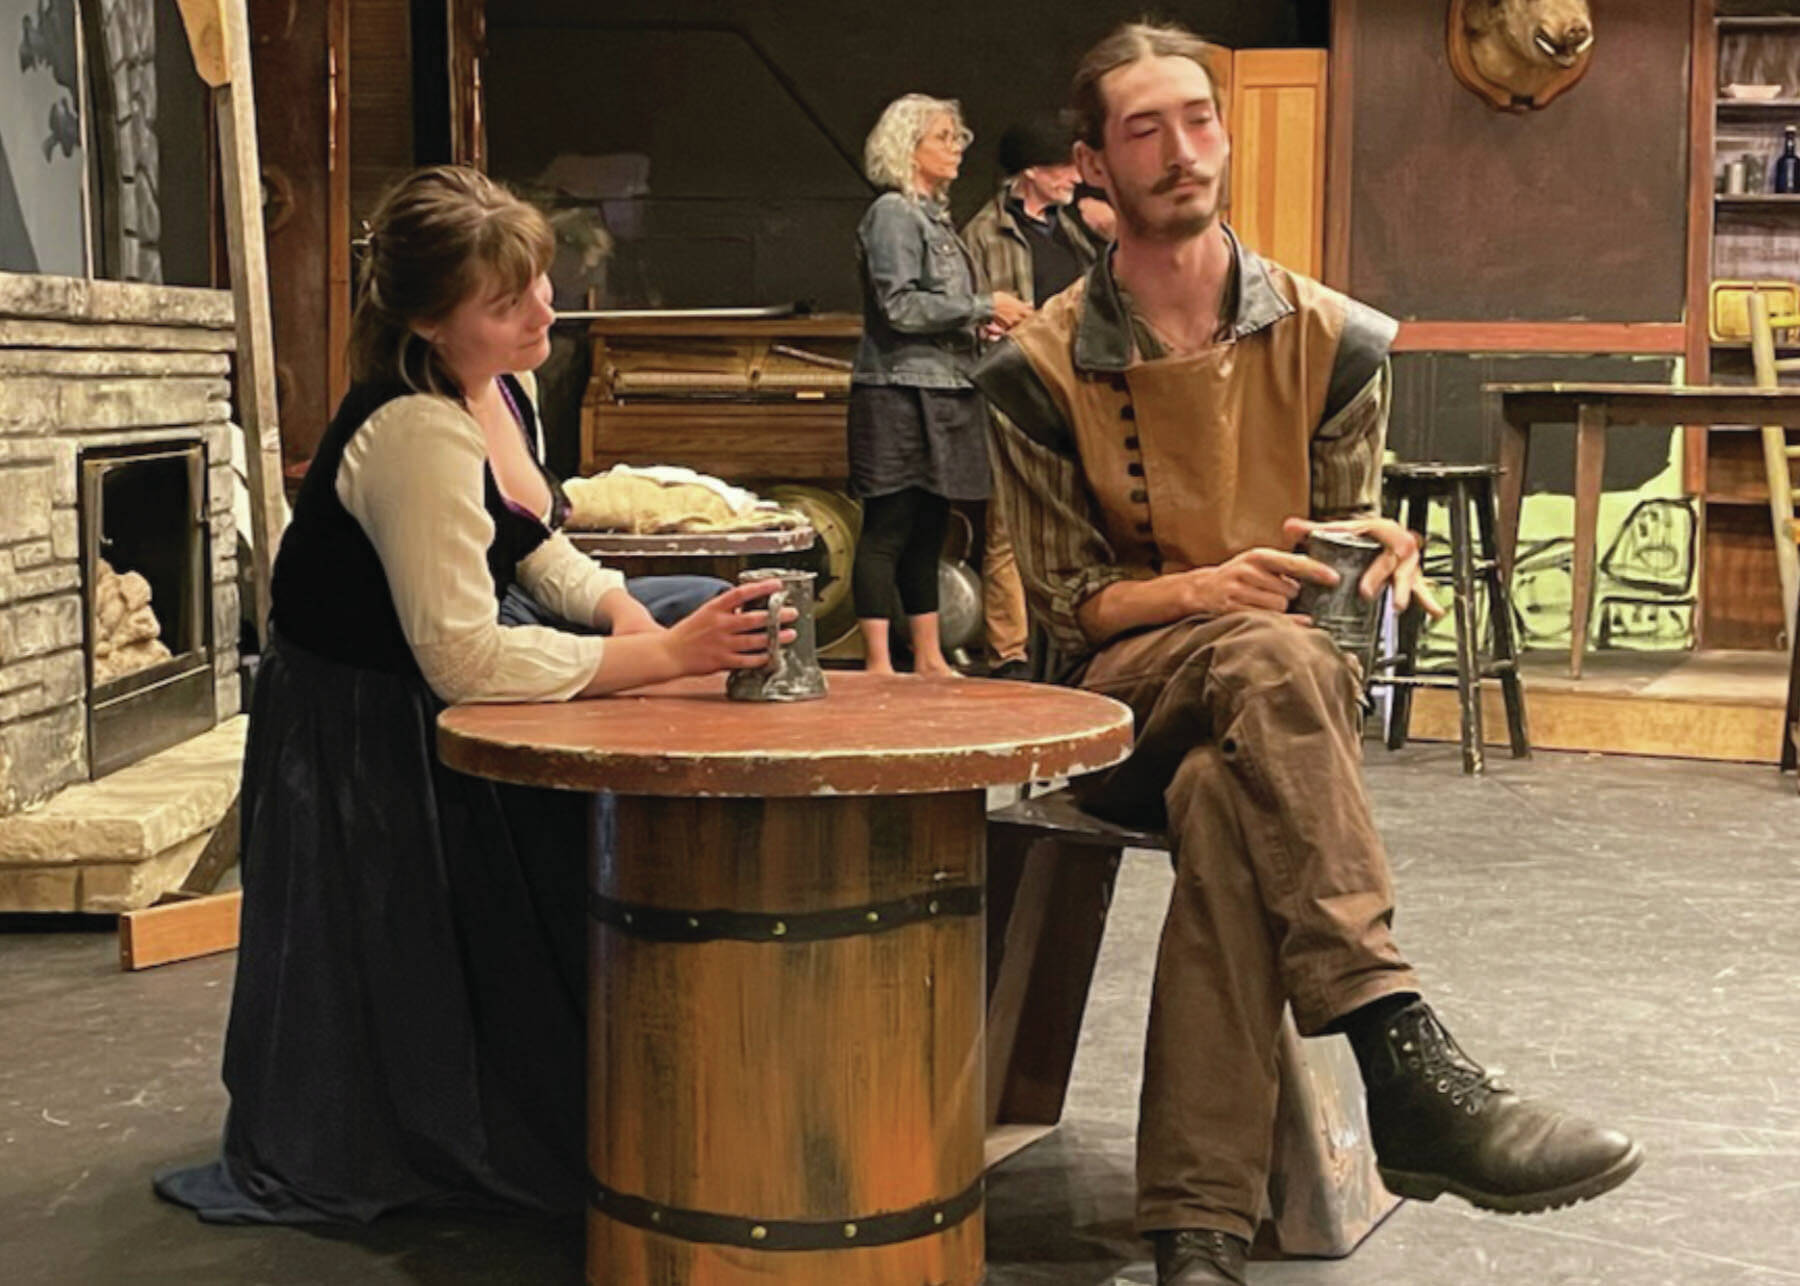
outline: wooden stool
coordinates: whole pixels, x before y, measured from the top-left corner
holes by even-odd
[[[1066,789],[1026,799],[987,814],[988,874],[987,1163],[991,1165],[1050,1132],[1060,1119],[1121,855],[1126,848],[1169,852],[1166,835],[1110,824],[1083,811]],[[1303,1041],[1287,1013],[1278,1046],[1280,1084],[1268,1196],[1258,1243],[1285,1255],[1339,1258],[1348,1255],[1399,1203],[1380,1183],[1371,1146],[1361,1076],[1346,1040],[1333,1038]]]
[[[1483,679],[1498,679],[1502,688],[1513,758],[1529,758],[1530,748],[1523,694],[1519,676],[1510,595],[1501,571],[1495,529],[1495,481],[1501,471],[1496,465],[1388,464],[1384,469],[1384,507],[1388,517],[1398,520],[1405,505],[1405,524],[1425,546],[1430,506],[1435,500],[1449,506],[1456,654],[1454,674],[1418,671],[1417,660],[1424,611],[1416,604],[1401,617],[1397,654],[1377,661],[1370,685],[1389,685],[1393,694],[1386,744],[1392,750],[1406,744],[1414,688],[1457,688],[1460,708],[1460,737],[1465,774],[1484,771],[1481,684]],[[1487,662],[1482,660],[1475,596],[1477,578],[1486,585],[1493,646]],[[1477,546],[1468,522],[1472,508],[1475,513]]]

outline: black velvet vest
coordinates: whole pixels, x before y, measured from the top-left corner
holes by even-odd
[[[418,674],[418,668],[401,629],[388,581],[372,541],[338,498],[336,483],[345,447],[374,413],[387,403],[412,391],[397,383],[364,383],[350,388],[320,443],[304,479],[277,556],[272,579],[272,623],[276,634],[312,653],[343,664],[401,674]],[[550,526],[512,509],[502,497],[490,468],[484,468],[484,503],[496,529],[486,557],[498,602],[515,579],[517,565],[551,535],[567,516],[568,502],[557,482],[540,464],[554,500]],[[521,418],[534,461],[542,458],[535,410],[512,375],[502,375],[502,382]]]

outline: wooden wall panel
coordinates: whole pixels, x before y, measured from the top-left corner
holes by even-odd
[[[1393,360],[1395,386],[1388,444],[1402,460],[1482,463],[1497,460],[1501,427],[1481,393],[1484,383],[1569,381],[1667,384],[1674,374],[1673,356],[1490,353],[1397,353]],[[1634,491],[1669,468],[1673,435],[1664,429],[1616,430],[1609,438],[1603,488],[1614,493]],[[1534,431],[1526,494],[1571,495],[1574,475],[1573,424]]]
[[[354,0],[350,29],[350,223],[357,236],[385,187],[413,167],[412,49],[409,0]]]
[[[1704,643],[1709,648],[1778,649],[1783,628],[1776,557],[1771,539],[1767,509],[1759,505],[1707,505],[1703,550],[1702,595],[1705,606]]]
[[[265,219],[277,379],[277,396],[284,465],[292,478],[310,458],[328,422],[330,318],[329,268],[332,123],[330,119],[331,35],[335,20],[348,0],[302,5],[283,0],[248,0],[254,83],[258,103],[257,132],[266,192]]]
[[[1320,49],[1240,50],[1233,59],[1233,90],[1228,100],[1233,143],[1231,202],[1232,227],[1250,248],[1308,276],[1319,277],[1323,269],[1327,54]]]
[[[1681,321],[1687,261],[1688,70],[1691,0],[1645,0],[1597,7],[1598,40],[1592,69],[1582,82],[1545,110],[1518,115],[1496,111],[1459,84],[1447,65],[1444,0],[1358,0],[1348,52],[1354,67],[1350,293],[1398,317],[1455,320]]]

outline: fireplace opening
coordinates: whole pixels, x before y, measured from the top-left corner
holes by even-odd
[[[200,442],[88,448],[80,456],[80,507],[88,685],[89,776],[97,778],[212,728],[215,720],[205,460]]]

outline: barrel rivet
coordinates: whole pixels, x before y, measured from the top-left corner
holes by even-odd
[[[928,909],[931,914],[937,914],[940,909],[940,904],[937,900],[933,900],[928,903]]]
[[[662,1220],[662,1212],[659,1210],[652,1210],[650,1214],[651,1223],[660,1224]]]
[[[939,1211],[934,1213],[933,1218],[934,1225],[941,1226],[945,1221],[945,1216],[943,1212]]]
[[[772,932],[774,936],[784,936],[788,930],[785,922],[777,921],[772,928]]]
[[[699,920],[695,917],[691,916],[687,918],[687,924],[689,928],[699,928]]]
[[[628,912],[622,913],[622,922],[628,926],[633,924],[633,915]]]
[[[844,1234],[847,1239],[854,1239],[857,1234],[857,1225],[854,1223],[848,1223],[844,1225]]]
[[[866,913],[866,919],[869,924],[878,923],[880,919],[879,912],[872,910]]]
[[[765,1226],[757,1225],[752,1227],[750,1234],[753,1240],[760,1241],[765,1240],[768,1234]]]

